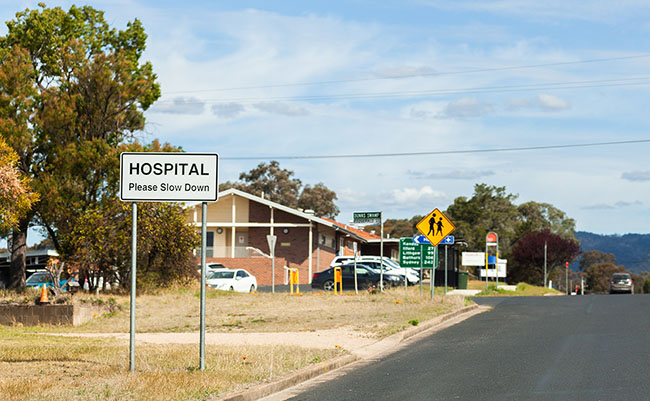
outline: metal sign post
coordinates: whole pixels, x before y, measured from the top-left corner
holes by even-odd
[[[207,202],[215,202],[218,198],[218,154],[214,153],[152,152],[122,152],[120,156],[120,200],[133,202],[132,219],[132,255],[130,317],[130,348],[129,357],[130,371],[134,371],[135,347],[135,312],[137,253],[137,202],[169,202],[202,201],[202,227],[201,264],[200,369],[205,371],[205,288],[206,226]]]
[[[353,222],[356,224],[379,224],[380,226],[380,290],[383,291],[383,275],[384,271],[383,254],[383,211],[377,212],[353,212]],[[355,280],[356,278],[356,268],[355,270]],[[355,286],[355,292],[356,290],[356,284]]]
[[[447,256],[448,246],[454,244],[455,240],[454,236],[450,235],[447,236],[440,242],[445,245],[445,276],[444,274],[445,280],[445,289],[444,294],[447,295],[448,288],[448,276],[447,267],[448,269],[447,260]]]
[[[358,288],[357,267],[357,243],[353,242],[354,262],[354,278],[355,294],[358,295]],[[380,287],[383,287],[383,282],[381,276],[380,279]]]
[[[207,202],[202,202],[202,217],[201,240],[201,280],[200,303],[200,370],[205,370],[205,313],[206,291],[206,248],[207,234],[206,230],[207,222]]]
[[[486,243],[485,260],[486,292],[488,289],[489,278],[488,275],[488,249],[491,245],[496,247],[495,270],[496,271],[495,276],[495,284],[498,290],[498,237],[497,233],[493,232],[489,232],[486,236]]]
[[[133,201],[132,206],[132,251],[131,283],[130,306],[130,338],[129,361],[130,371],[133,372],[135,367],[135,323],[136,289],[136,279],[137,257],[137,203]]]
[[[266,237],[270,250],[272,262],[272,293],[275,293],[275,247],[277,239],[277,236],[273,235],[267,235]]]
[[[431,271],[431,277],[430,281],[431,291],[431,300],[433,303],[434,299],[435,279],[435,271],[437,267],[438,261],[438,245],[434,246],[434,262]]]

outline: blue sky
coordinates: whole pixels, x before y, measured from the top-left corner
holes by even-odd
[[[523,151],[367,158],[363,154],[475,150],[646,140],[650,139],[647,99],[650,92],[650,4],[646,1],[441,1],[434,0],[293,2],[289,1],[154,1],[123,0],[87,2],[102,11],[113,27],[122,28],[135,17],[141,20],[149,36],[144,59],[152,62],[164,95],[146,114],[147,126],[140,138],[147,142],[157,138],[183,147],[187,151],[215,151],[221,155],[220,180],[233,180],[261,162],[285,156],[359,155],[343,159],[279,159],[281,167],[293,170],[306,185],[322,182],[338,194],[339,221],[349,222],[354,211],[383,210],[385,218],[408,218],[447,206],[458,196],[471,197],[476,182],[506,187],[507,191],[519,195],[517,202],[533,201],[552,203],[576,220],[577,229],[604,234],[650,231],[650,167],[648,161],[649,143]],[[0,1],[0,18],[6,22],[20,9],[36,7],[37,1]],[[48,1],[46,5],[68,8],[72,1]],[[256,160],[235,160],[254,156]]]

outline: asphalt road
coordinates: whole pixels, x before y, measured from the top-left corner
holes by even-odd
[[[650,400],[650,295],[594,295],[566,297],[517,297],[501,299],[476,300],[494,305],[494,309],[415,342],[407,348],[359,369],[353,370],[331,381],[312,386],[291,400],[391,400],[596,400]]]

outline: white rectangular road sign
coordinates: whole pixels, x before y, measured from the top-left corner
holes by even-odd
[[[120,200],[127,201],[197,201],[209,202],[216,201],[218,196],[218,154],[214,153],[138,152],[123,152],[120,157]]]
[[[466,266],[485,266],[485,252],[462,252],[462,258],[461,265]]]

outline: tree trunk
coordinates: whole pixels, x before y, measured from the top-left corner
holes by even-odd
[[[27,239],[27,233],[30,220],[25,218],[19,222],[18,227],[14,228],[12,233],[11,262],[9,274],[9,288],[14,289],[21,289],[25,287],[26,273],[26,261]]]

